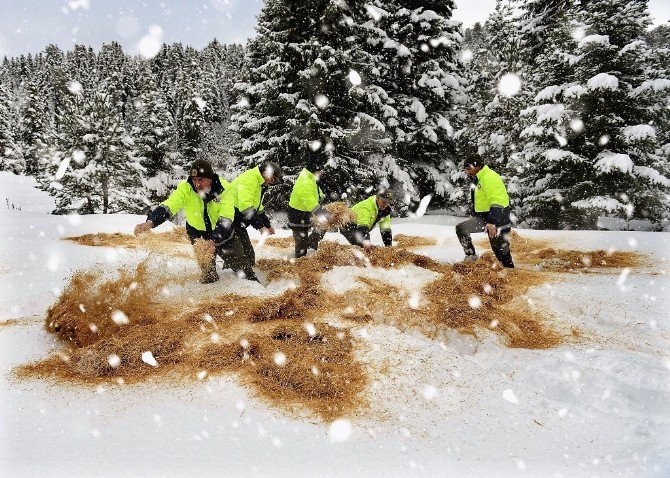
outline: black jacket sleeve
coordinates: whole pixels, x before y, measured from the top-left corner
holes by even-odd
[[[503,228],[506,226],[511,226],[510,211],[509,207],[504,207],[497,205],[492,205],[486,219],[486,223],[494,224],[498,228]]]
[[[258,230],[262,228],[270,228],[271,226],[270,220],[264,210],[263,212],[257,213],[251,218],[250,223],[251,226]]]
[[[147,216],[147,220],[149,220],[153,222],[154,227],[158,226],[163,223],[170,218],[171,215],[168,207],[164,205],[161,205],[156,208]]]

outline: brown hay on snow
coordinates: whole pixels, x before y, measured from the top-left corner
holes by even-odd
[[[119,332],[125,325],[118,323],[125,317],[131,325],[145,325],[157,322],[161,318],[162,310],[155,304],[156,288],[148,271],[147,261],[143,261],[137,267],[135,271],[121,270],[118,278],[105,281],[101,281],[102,272],[76,272],[70,283],[57,302],[48,309],[45,324],[48,331],[55,333],[62,339],[71,342],[78,347],[84,347],[94,343],[103,337],[109,337]],[[117,317],[117,323],[112,318]]]
[[[398,247],[406,248],[421,247],[426,247],[433,246],[437,245],[437,241],[431,237],[413,236],[409,235],[399,234],[394,236],[394,241],[396,241]]]
[[[280,238],[270,237],[265,240],[265,245],[277,248],[283,249],[293,247],[294,241],[292,237],[284,237]]]
[[[594,268],[614,268],[635,267],[641,265],[645,262],[643,256],[634,252],[622,251],[606,251],[602,250],[590,251],[583,251],[556,249],[548,247],[552,242],[548,240],[533,239],[521,235],[513,230],[509,235],[512,254],[515,261],[519,263],[534,266],[539,269],[561,272],[569,272],[575,270],[582,271]],[[478,247],[489,247],[489,242],[487,237],[477,242]]]
[[[310,336],[302,324],[284,321],[267,334],[253,334],[245,336],[243,340],[219,345],[213,344],[206,346],[193,358],[195,367],[210,373],[224,371],[241,373],[243,380],[251,384],[260,395],[275,403],[291,409],[297,404],[313,410],[326,421],[330,421],[363,404],[360,394],[364,388],[366,380],[362,367],[353,356],[354,344],[348,331],[335,328],[326,324],[315,324],[316,334]]]
[[[138,249],[152,251],[184,258],[192,258],[193,254],[190,248],[185,250],[183,247],[175,247],[191,244],[185,228],[179,227],[166,232],[157,233],[153,232],[147,232],[137,237],[131,234],[115,233],[105,233],[87,234],[80,236],[66,237],[62,238],[82,245],[101,247],[120,247],[130,249]]]
[[[155,294],[168,279],[149,272],[145,261],[134,271],[121,271],[118,278],[103,281],[99,273],[77,273],[56,303],[49,309],[46,320],[47,328],[74,347],[41,362],[19,367],[19,376],[51,377],[82,382],[120,379],[131,382],[174,373],[194,378],[200,372],[235,372],[262,396],[283,407],[305,406],[326,420],[343,415],[362,403],[360,393],[366,380],[364,371],[353,355],[354,345],[347,329],[336,329],[320,322],[335,313],[352,324],[368,322],[391,324],[407,329],[417,329],[434,338],[450,329],[476,335],[485,328],[504,336],[507,346],[535,349],[554,347],[567,339],[566,335],[547,327],[541,318],[522,307],[515,306],[515,299],[546,280],[546,275],[528,270],[504,270],[489,256],[473,263],[448,265],[398,247],[373,249],[367,256],[359,248],[323,241],[316,253],[296,260],[260,260],[257,266],[266,271],[268,280],[293,279],[296,285],[278,297],[243,297],[230,294],[190,301],[193,306]],[[439,273],[439,278],[423,287],[417,308],[410,307],[410,292],[377,280],[358,278],[360,286],[342,296],[322,289],[320,276],[338,266],[397,268],[410,264]],[[129,319],[129,325],[117,325],[110,319],[114,310],[122,310]],[[141,353],[151,351],[159,365],[153,367],[141,361]],[[314,323],[319,334],[311,339],[304,328],[304,322]],[[274,362],[277,351],[285,354],[288,360],[283,367]],[[121,361],[117,367],[110,366],[109,355],[117,355]],[[476,296],[481,303],[473,309],[468,300]],[[249,343],[248,347],[241,345],[243,339]],[[313,375],[313,365],[320,373]],[[580,335],[573,330],[569,337]],[[596,257],[595,266],[602,263]]]
[[[465,332],[476,333],[476,328],[489,328],[501,334],[506,338],[508,346],[515,348],[541,349],[554,347],[563,342],[564,338],[557,332],[548,328],[543,322],[542,318],[531,313],[524,307],[502,307],[514,299],[526,293],[529,288],[546,282],[545,278],[532,271],[501,269],[495,260],[481,260],[473,263],[455,264],[451,274],[446,274],[423,289],[428,303],[428,315],[437,323]]]
[[[544,269],[563,271],[579,270],[595,268],[616,268],[635,267],[643,264],[644,260],[639,254],[627,251],[613,251],[611,252],[602,250],[590,251],[556,250],[550,248],[546,248],[536,252],[527,257],[527,261]]]
[[[210,242],[203,239],[197,239],[194,243],[194,253],[196,261],[200,269],[205,273],[209,270],[214,259],[214,254],[210,250]]]
[[[330,218],[327,222],[323,223],[317,220],[312,221],[314,226],[324,231],[334,232],[348,224],[356,222],[357,216],[355,212],[349,208],[347,204],[343,202],[336,202],[323,205],[324,209],[330,213]]]

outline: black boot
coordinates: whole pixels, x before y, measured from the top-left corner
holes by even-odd
[[[238,277],[243,278],[247,280],[254,281],[260,284],[260,282],[252,268],[248,268],[240,269],[236,269],[235,272]]]

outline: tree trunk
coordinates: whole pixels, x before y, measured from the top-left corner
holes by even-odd
[[[102,179],[103,204],[103,214],[107,214],[108,211],[109,193],[108,189],[109,185],[109,180],[107,176],[105,175]]]

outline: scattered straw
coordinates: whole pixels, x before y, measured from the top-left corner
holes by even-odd
[[[634,252],[622,251],[606,251],[602,250],[588,251],[567,250],[550,248],[551,241],[534,239],[522,235],[513,230],[509,235],[510,239],[510,246],[514,260],[519,263],[533,266],[538,269],[561,272],[580,271],[596,268],[619,268],[640,266],[645,263],[644,257]],[[488,238],[477,241],[478,247],[490,247]]]
[[[423,247],[428,247],[437,245],[437,241],[431,237],[413,236],[409,235],[399,234],[393,237],[398,247],[406,248]]]
[[[362,367],[354,358],[354,344],[348,331],[338,329],[326,324],[316,324],[311,336],[302,324],[284,321],[266,335],[253,334],[245,336],[244,340],[220,345],[211,344],[203,348],[193,359],[195,368],[211,372],[230,371],[240,372],[244,380],[272,403],[291,409],[297,404],[313,410],[325,420],[330,421],[361,405],[360,394],[363,390],[366,380]]]
[[[272,247],[283,249],[289,248],[294,246],[294,241],[292,237],[284,237],[280,238],[276,237],[270,237],[265,240],[265,245]]]
[[[324,205],[324,209],[331,215],[327,222],[323,223],[317,220],[314,221],[314,226],[324,231],[334,232],[348,224],[356,222],[357,217],[355,212],[350,209],[346,203],[342,202],[335,202]]]
[[[192,258],[193,254],[191,248],[184,248],[183,246],[191,244],[185,229],[186,228],[175,228],[169,231],[160,233],[149,232],[142,234],[138,237],[130,234],[114,233],[105,233],[87,234],[80,236],[62,238],[85,246],[111,247],[120,247],[130,249],[139,249],[162,253],[184,258]]]
[[[533,287],[547,281],[547,275],[538,271],[502,269],[490,255],[472,263],[448,265],[399,247],[375,248],[367,255],[359,248],[323,241],[316,253],[296,260],[262,260],[257,263],[270,281],[282,279],[295,281],[295,286],[278,297],[246,297],[230,294],[179,302],[155,292],[174,279],[149,270],[145,261],[133,271],[120,271],[118,278],[105,280],[101,273],[79,272],[47,314],[46,328],[73,346],[45,360],[18,368],[19,376],[49,377],[80,382],[119,380],[130,382],[171,375],[202,378],[210,373],[233,372],[271,403],[290,409],[305,407],[326,420],[344,415],[363,404],[361,393],[367,380],[362,366],[355,358],[356,345],[347,328],[337,329],[322,322],[337,315],[352,327],[362,323],[392,324],[400,328],[418,330],[431,337],[439,337],[450,329],[475,335],[486,329],[503,337],[507,346],[534,349],[550,348],[580,336],[578,329],[564,333],[551,329],[539,316],[514,301]],[[321,275],[339,266],[398,268],[409,264],[436,272],[440,276],[419,291],[410,291],[368,278],[358,278],[359,286],[342,296],[323,289]],[[159,366],[152,366],[141,359],[144,352],[151,352]],[[603,267],[605,258],[594,256],[591,267]],[[408,239],[400,241],[401,245],[416,244]],[[541,260],[544,248],[539,247],[536,253]],[[607,257],[607,266],[613,262],[612,255]],[[580,259],[585,253],[573,251]]]
[[[212,265],[214,259],[214,255],[211,251],[210,241],[207,241],[203,239],[197,239],[194,243],[194,252],[196,261],[203,274],[206,274],[210,269]]]

